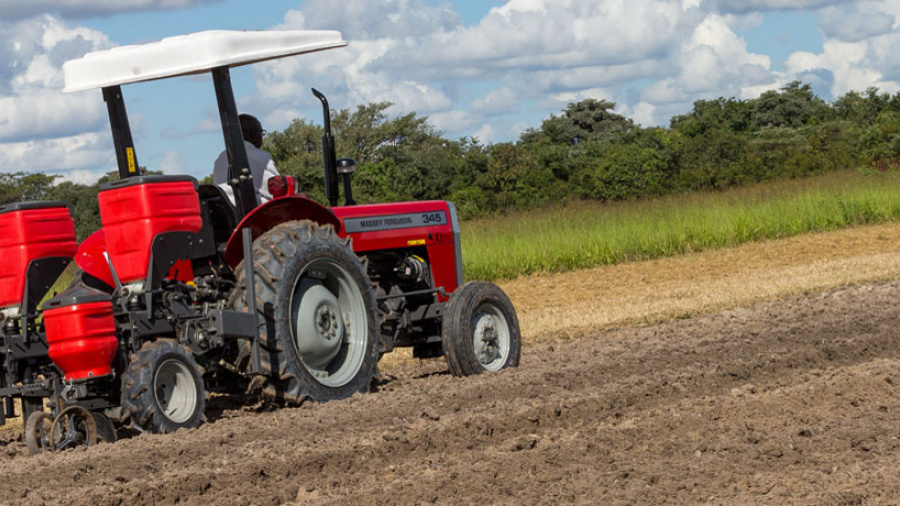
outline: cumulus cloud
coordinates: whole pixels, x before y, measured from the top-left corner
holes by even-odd
[[[70,170],[57,173],[59,177],[56,181],[56,183],[65,182],[70,182],[85,185],[90,185],[96,183],[100,177],[104,176],[107,171],[101,170],[77,169],[75,170]]]
[[[218,2],[222,0],[30,0],[26,1],[18,0],[0,0],[0,19],[11,20],[18,20],[45,13],[58,13],[61,17],[72,18],[80,18],[126,12],[178,9],[190,7],[201,4]]]
[[[846,42],[856,42],[890,32],[896,20],[894,15],[882,9],[883,4],[876,2],[861,2],[852,6],[842,5],[823,9],[820,14],[820,27],[825,38],[840,40]]]
[[[854,90],[859,91],[874,86],[888,92],[894,92],[900,89],[898,83],[900,64],[900,57],[894,49],[900,41],[900,34],[891,34],[860,42],[844,42],[837,40],[825,40],[822,54],[815,54],[804,52],[796,52],[789,57],[785,65],[789,75],[797,76],[807,73],[815,73],[829,72],[832,77],[831,93],[834,98]]]
[[[674,74],[663,78],[646,87],[641,94],[641,99],[634,111],[640,115],[639,122],[643,124],[665,124],[673,110],[683,112],[689,110],[693,101],[699,98],[711,98],[720,96],[745,98],[756,87],[771,89],[775,83],[770,60],[767,56],[752,53],[748,50],[745,42],[737,36],[728,23],[729,19],[713,12],[696,26],[691,35],[680,45],[677,55],[677,69]]]
[[[289,12],[275,29],[339,29],[350,43],[347,48],[263,63],[252,67],[257,87],[253,96],[239,97],[239,109],[256,112],[270,130],[284,128],[294,117],[320,119],[320,105],[308,91],[314,85],[327,94],[334,108],[350,108],[369,102],[392,102],[391,115],[417,111],[450,137],[475,135],[484,142],[508,141],[572,101],[592,97],[615,101],[618,110],[646,126],[667,123],[671,116],[689,111],[694,100],[721,97],[751,98],[798,78],[813,85],[816,92],[836,95],[873,86],[892,92],[900,87],[900,1],[885,0],[510,0],[490,10],[478,23],[465,25],[450,3],[431,0],[307,0]],[[113,165],[102,101],[93,93],[60,95],[62,61],[113,45],[97,31],[66,24],[61,18],[144,9],[176,9],[214,0],[36,0],[30,3],[0,1],[0,48],[0,161],[7,167],[64,167],[90,174],[92,164]],[[776,61],[751,49],[739,34],[762,24],[774,11],[799,10],[813,13],[824,41],[822,51],[793,53],[786,61]],[[212,110],[207,118],[181,130],[189,133],[219,130],[218,119]],[[190,163],[162,150],[154,155],[173,171]],[[47,11],[63,14],[32,16]]]
[[[811,10],[838,4],[843,3],[850,3],[854,0],[717,0],[715,3],[718,11],[732,13],[743,13],[763,11],[794,10]]]
[[[312,75],[330,92],[334,106],[345,107],[370,101],[389,101],[395,104],[394,112],[416,111],[430,116],[435,124],[455,134],[476,131],[495,137],[500,128],[484,129],[489,122],[511,121],[511,116],[521,112],[523,101],[564,108],[565,100],[585,98],[598,89],[646,124],[666,124],[669,116],[689,110],[694,100],[719,96],[749,98],[802,76],[812,78],[817,89],[832,88],[879,78],[867,69],[857,66],[863,73],[856,79],[834,68],[839,62],[817,56],[813,65],[786,64],[778,71],[768,56],[751,51],[738,32],[761,24],[767,11],[791,9],[823,9],[822,24],[832,11],[852,9],[838,0],[632,0],[512,0],[492,9],[476,26],[465,26],[445,5],[435,6],[420,0],[350,1],[324,9],[314,0],[287,14],[280,29],[341,29],[351,44],[347,49],[262,66],[256,73],[260,97],[256,105],[272,104],[270,118],[286,122],[288,114],[301,114],[315,105],[311,99],[298,99],[298,83]],[[869,11],[883,13],[872,33],[882,29],[894,17],[875,0]],[[493,87],[476,96],[455,83],[489,83]],[[869,51],[885,60],[893,59],[889,44]],[[859,31],[848,27],[842,36]]]
[[[45,15],[16,22],[0,22],[0,91],[0,167],[6,171],[22,170],[26,171],[78,169],[109,159],[109,135],[101,136],[97,133],[104,129],[105,108],[98,92],[67,95],[62,94],[63,83],[62,62],[91,50],[109,47],[111,43],[103,33],[81,27],[71,27],[56,17]]]
[[[46,140],[33,140],[0,143],[0,166],[4,172],[34,172],[65,173],[72,170],[95,172],[101,175],[110,169],[97,170],[97,167],[111,167],[115,166],[114,153],[110,145],[108,132],[93,132]]]
[[[679,0],[634,0],[626,3],[616,0],[513,0],[493,9],[475,26],[464,26],[457,15],[444,4],[438,6],[419,0],[348,1],[321,9],[323,0],[313,0],[286,15],[280,29],[340,29],[351,44],[346,49],[258,66],[256,73],[259,93],[252,104],[270,109],[269,118],[284,120],[285,111],[309,110],[315,104],[310,98],[298,98],[298,90],[306,87],[303,80],[316,75],[318,85],[328,90],[333,104],[342,108],[371,101],[389,101],[395,104],[394,112],[416,111],[430,116],[439,129],[482,128],[487,117],[517,114],[521,100],[537,100],[568,91],[574,92],[672,73],[672,52],[702,18],[696,4]],[[496,87],[478,96],[462,89],[456,83],[491,82]]]
[[[342,0],[338,5],[332,0],[308,0],[304,3],[302,11],[290,11],[286,16],[283,28],[303,26],[312,29],[325,29],[340,30],[346,37],[356,40],[372,40],[402,37],[424,37],[435,31],[455,29],[461,23],[458,14],[447,4],[435,6],[421,0]]]
[[[0,97],[0,142],[14,142],[30,139],[46,139],[78,134],[88,129],[100,128],[104,124],[105,112],[99,93],[91,94],[90,98],[79,96],[63,95],[57,88],[19,93],[12,96]]]
[[[485,114],[499,114],[514,113],[518,111],[518,100],[516,94],[510,89],[506,87],[502,87],[488,93],[485,97],[473,101],[472,109],[480,111]]]
[[[177,151],[168,150],[164,153],[163,158],[158,167],[158,169],[167,174],[175,174],[184,173],[186,169],[180,153]]]

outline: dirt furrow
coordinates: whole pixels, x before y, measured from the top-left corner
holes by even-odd
[[[852,287],[653,326],[622,329],[568,342],[542,343],[526,346],[521,368],[499,374],[460,379],[449,376],[439,360],[393,370],[376,393],[338,402],[258,413],[232,409],[202,428],[166,436],[147,435],[83,450],[26,458],[22,442],[9,439],[0,465],[2,502],[13,504],[273,504],[553,503],[617,504],[646,503],[780,504],[788,501],[807,504],[889,503],[896,492],[900,403],[896,399],[896,385],[900,384],[900,340],[896,335],[900,281]]]

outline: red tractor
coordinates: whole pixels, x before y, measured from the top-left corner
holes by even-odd
[[[165,433],[203,423],[207,391],[240,393],[253,388],[281,404],[338,399],[369,390],[381,355],[398,347],[412,347],[415,357],[445,356],[452,375],[463,376],[518,366],[521,338],[515,310],[508,298],[495,284],[463,281],[459,224],[454,204],[442,200],[355,206],[351,193],[352,159],[335,160],[327,99],[314,89],[325,110],[324,161],[327,207],[295,193],[292,179],[283,175],[268,182],[276,198],[258,206],[230,81],[230,67],[346,45],[338,32],[306,31],[302,32],[204,32],[90,54],[65,64],[66,92],[101,88],[108,110],[121,179],[101,186],[99,201],[102,228],[77,246],[71,210],[62,202],[31,202],[0,206],[0,319],[0,394],[5,400],[0,422],[15,414],[13,398],[21,400],[28,446],[32,453],[115,440],[119,428]],[[193,177],[142,175],[137,161],[121,89],[123,84],[198,73],[212,74],[229,163],[229,184],[235,197],[234,206],[219,186],[199,185]],[[70,287],[38,306],[57,277],[73,257],[80,270]],[[339,205],[339,173],[343,181],[344,205]]]

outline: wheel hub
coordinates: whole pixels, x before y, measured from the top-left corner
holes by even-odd
[[[182,361],[170,359],[162,363],[158,368],[155,375],[155,393],[156,401],[165,415],[175,423],[183,423],[192,417],[197,404],[196,385],[190,370]]]
[[[328,341],[336,338],[338,329],[337,320],[337,315],[328,304],[323,304],[316,310],[316,317],[317,331],[322,338]]]
[[[323,285],[316,284],[307,288],[303,295],[297,312],[295,332],[297,349],[303,361],[308,367],[319,370],[325,370],[334,357],[338,354],[345,333],[345,329],[339,303],[337,297]]]
[[[495,318],[491,315],[481,315],[476,324],[474,345],[477,358],[483,364],[489,364],[495,361],[500,355],[500,349],[498,341]]]

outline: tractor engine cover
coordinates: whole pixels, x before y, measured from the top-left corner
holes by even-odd
[[[427,251],[434,287],[441,287],[448,293],[453,291],[463,283],[463,273],[459,223],[455,206],[447,201],[419,201],[395,203],[336,207],[332,209],[342,222],[342,236],[351,236],[354,251],[359,254],[370,252],[390,250],[397,251],[415,251],[410,248],[423,248]]]
[[[74,220],[66,203],[49,202],[25,202],[0,206],[0,256],[3,260],[0,264],[0,307],[19,305],[23,300],[26,281],[26,271],[31,261],[51,257],[73,257],[76,249],[76,237]]]
[[[199,232],[202,222],[196,179],[189,176],[138,176],[104,184],[99,195],[100,216],[105,236],[106,249],[115,272],[123,284],[144,280],[147,276],[153,240],[159,234],[167,232]]]
[[[83,287],[72,290],[68,290],[48,301],[43,306],[43,316],[47,340],[49,347],[48,355],[64,374],[66,381],[79,380],[106,376],[112,373],[111,366],[118,348],[112,302],[108,294],[88,288]]]

